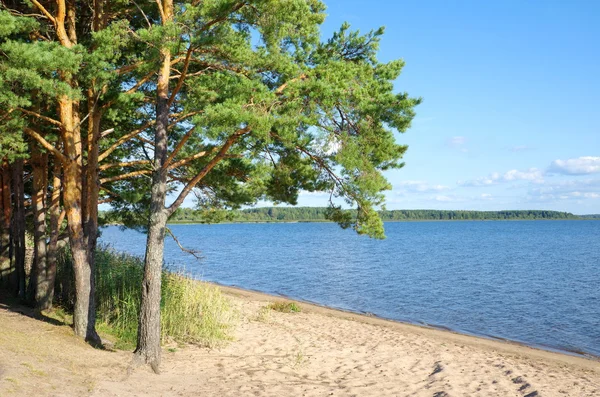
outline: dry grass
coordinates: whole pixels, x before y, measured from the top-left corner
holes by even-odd
[[[279,301],[277,302],[271,303],[268,307],[269,309],[280,312],[285,313],[298,313],[302,311],[300,305],[295,302],[289,301]]]
[[[236,317],[228,299],[222,295],[218,287],[192,279],[181,273],[162,271],[161,330],[163,342],[192,343],[212,347],[230,339],[229,332],[235,322]],[[115,338],[115,348],[130,350],[135,346],[137,336],[138,318],[140,303],[140,291],[143,275],[143,264],[140,258],[126,254],[118,253],[108,248],[99,248],[96,253],[96,285],[97,325],[98,331]],[[59,273],[64,278],[72,277],[68,269],[71,265],[69,255],[63,255]],[[56,316],[68,319],[68,314],[57,313]],[[69,280],[58,280],[64,285],[69,285]],[[70,306],[69,302],[64,302],[66,307]]]

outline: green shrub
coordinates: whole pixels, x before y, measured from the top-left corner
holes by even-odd
[[[228,331],[234,320],[233,311],[228,300],[222,294],[218,287],[195,280],[180,273],[163,271],[162,277],[161,324],[161,334],[163,342],[174,341],[181,343],[193,343],[208,346],[213,346],[229,338]],[[128,254],[118,253],[106,247],[101,247],[96,252],[96,301],[98,330],[110,334],[118,339],[114,346],[118,348],[129,349],[136,345],[138,319],[141,295],[141,284],[143,276],[143,261],[139,258]],[[66,252],[61,255],[57,280],[58,296],[61,306],[68,308],[73,308],[72,279],[72,262],[69,254]]]
[[[296,313],[301,312],[301,308],[297,303],[293,302],[279,301],[280,302],[275,302],[268,305],[268,308],[275,311],[286,313]]]

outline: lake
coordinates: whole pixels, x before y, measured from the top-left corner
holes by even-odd
[[[600,356],[600,221],[461,221],[457,222],[408,222],[386,223],[387,240],[373,240],[331,223],[296,223],[177,225],[169,226],[184,247],[200,250],[203,257],[200,261],[180,250],[170,237],[166,242],[165,259],[167,264],[183,267],[197,278],[312,302],[336,308],[369,313],[389,319],[448,328],[459,332],[516,341],[542,348]],[[122,231],[115,225],[103,229],[100,241],[118,250],[144,256],[145,235],[130,230]]]

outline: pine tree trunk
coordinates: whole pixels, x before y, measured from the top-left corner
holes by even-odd
[[[99,343],[100,339],[95,330],[95,311],[92,286],[92,273],[87,252],[87,247],[83,225],[82,191],[82,179],[83,175],[82,168],[82,145],[80,133],[78,126],[78,117],[74,117],[77,109],[73,100],[64,97],[59,100],[59,105],[63,126],[62,133],[64,152],[68,160],[63,166],[63,199],[68,225],[70,246],[73,260],[75,283],[75,292],[76,296],[73,322],[75,334],[93,343]]]
[[[35,303],[36,307],[43,309],[47,308],[48,292],[49,283],[48,278],[48,269],[46,236],[46,205],[47,185],[48,163],[48,155],[40,151],[38,145],[34,143],[31,147],[31,162],[33,169],[33,183],[32,202],[34,221],[34,260],[30,277],[30,297]]]
[[[60,227],[62,222],[61,215],[60,201],[61,189],[61,164],[56,159],[53,168],[53,177],[51,201],[48,209],[50,217],[50,238],[48,246],[47,259],[47,272],[46,276],[48,285],[46,299],[40,307],[41,310],[51,308],[53,302],[56,276],[58,255],[58,240],[60,232]]]
[[[6,289],[10,289],[10,280],[12,276],[11,257],[11,236],[10,231],[12,211],[11,208],[11,176],[8,162],[4,161],[0,165],[0,287]]]
[[[98,203],[100,186],[99,179],[99,168],[98,164],[99,152],[100,126],[101,114],[94,104],[94,99],[93,90],[88,90],[89,122],[88,132],[86,141],[87,147],[87,160],[84,179],[85,183],[84,195],[85,209],[84,230],[87,247],[88,261],[91,273],[90,284],[91,290],[89,306],[90,306],[89,313],[93,314],[93,318],[90,317],[89,321],[95,323],[95,296],[93,292],[95,291],[95,253],[97,245],[98,231]]]
[[[167,215],[163,204],[162,208],[158,208],[161,200],[159,196],[163,195],[163,203],[166,190],[157,185],[153,192],[152,207],[156,208],[158,212],[153,212],[150,218],[150,226],[148,231],[146,252],[144,266],[144,275],[142,285],[142,290],[137,345],[135,352],[139,359],[151,366],[154,372],[158,373],[161,360],[161,329],[160,320],[161,284],[161,279],[164,249],[164,240]]]
[[[23,159],[18,159],[12,164],[13,202],[13,213],[11,230],[14,247],[14,257],[15,279],[13,283],[14,292],[20,299],[25,300],[26,296],[25,249],[25,219],[24,196],[24,183],[23,185],[24,176]]]
[[[76,297],[75,302],[73,323],[74,327],[74,331],[76,335],[88,339],[88,319],[91,289],[90,279],[91,275],[91,271],[88,260],[87,251],[87,247],[85,243],[82,224],[81,203],[81,187],[78,181],[81,181],[81,168],[73,161],[64,168],[64,202],[68,224],[70,245],[73,261],[75,284],[75,293]]]
[[[161,338],[160,315],[161,289],[161,278],[164,253],[164,239],[168,213],[165,207],[165,203],[167,188],[167,170],[165,164],[167,159],[168,143],[167,133],[169,118],[169,109],[168,102],[171,53],[167,47],[161,50],[162,64],[158,80],[157,89],[154,164],[151,192],[150,214],[144,268],[137,345],[135,353],[138,358],[150,366],[158,374],[161,358]],[[172,0],[163,0],[163,6],[164,14],[169,21],[172,16]]]

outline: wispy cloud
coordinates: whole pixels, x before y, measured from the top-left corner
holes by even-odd
[[[436,195],[429,198],[435,201],[447,203],[454,202],[468,202],[487,201],[491,201],[495,199],[491,194],[485,193],[483,194],[474,196],[472,195],[460,195],[456,194]]]
[[[572,175],[587,175],[596,173],[600,173],[600,157],[585,156],[566,160],[555,160],[544,170],[533,168],[522,170],[513,169],[504,173],[494,172],[485,177],[481,177],[473,180],[463,181],[457,181],[458,185],[469,187],[476,187],[496,185],[507,182],[528,181],[537,184],[543,184],[545,181],[545,176],[551,176],[555,174]]]
[[[548,169],[548,173],[554,173],[572,175],[585,175],[589,174],[600,173],[600,157],[585,156],[577,158],[564,160],[556,160],[552,162]]]
[[[451,148],[463,152],[468,152],[468,150],[466,147],[467,141],[466,137],[462,136],[456,136],[452,137],[446,141],[446,145]]]
[[[504,182],[527,181],[535,183],[544,183],[544,173],[540,170],[536,168],[531,168],[524,171],[513,169],[502,174],[500,173],[493,173],[487,176],[467,181],[458,181],[459,186],[476,187],[496,185]]]
[[[529,193],[529,199],[537,201],[548,201],[574,199],[600,199],[600,179],[586,179],[584,180],[580,180],[558,181],[550,183],[531,189]]]
[[[438,196],[434,196],[434,200],[440,202],[457,202],[464,201],[464,198],[459,196],[453,195],[436,195]]]
[[[448,186],[437,184],[431,184],[424,181],[420,181],[410,180],[408,181],[402,181],[395,184],[394,189],[397,193],[397,194],[402,195],[408,193],[425,193],[438,192],[452,189]]]

